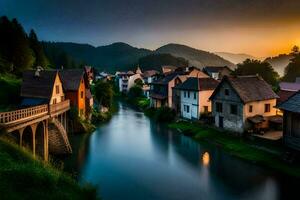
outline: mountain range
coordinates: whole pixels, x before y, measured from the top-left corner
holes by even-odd
[[[162,65],[168,65],[176,63],[182,64],[182,59],[188,60],[189,66],[194,66],[202,69],[205,66],[228,66],[234,69],[235,65],[229,61],[215,54],[209,52],[196,49],[184,45],[174,44],[167,44],[155,50],[151,50],[142,48],[137,48],[127,44],[119,42],[104,46],[95,47],[87,44],[68,43],[60,42],[43,42],[43,43],[46,54],[50,48],[64,51],[69,55],[77,62],[79,62],[94,66],[100,69],[108,71],[122,70],[126,70],[134,68],[139,64],[143,70],[143,63],[139,63],[139,61],[147,61],[147,67],[153,59],[142,59],[145,57],[152,55],[157,55],[156,58],[163,58],[163,62],[158,63]],[[152,63],[157,70],[161,66],[156,66],[157,62]],[[172,55],[167,57],[166,54]]]
[[[88,44],[84,44],[60,42],[43,42],[43,44],[46,54],[55,51],[63,51],[76,62],[94,66],[99,69],[111,72],[118,70],[127,70],[135,68],[138,64],[143,69],[160,69],[161,65],[170,65],[181,66],[188,63],[189,66],[194,66],[201,69],[205,66],[227,66],[234,69],[238,63],[242,63],[246,58],[268,61],[278,73],[283,76],[285,68],[289,62],[291,56],[286,54],[281,54],[274,57],[262,58],[258,58],[248,54],[237,54],[226,52],[217,52],[213,53],[193,48],[185,45],[177,44],[173,44],[173,43],[162,46],[155,50],[151,50],[143,48],[137,48],[125,43],[119,42],[108,45],[96,47]]]

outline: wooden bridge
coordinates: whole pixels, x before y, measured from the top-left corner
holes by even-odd
[[[32,151],[33,155],[38,155],[42,157],[47,161],[49,156],[49,152],[54,154],[71,153],[72,151],[68,138],[67,133],[67,116],[66,112],[70,109],[70,100],[65,100],[65,101],[55,104],[50,105],[46,104],[17,110],[8,112],[0,112],[0,125],[5,131],[9,137],[13,138],[20,146],[25,147]]]

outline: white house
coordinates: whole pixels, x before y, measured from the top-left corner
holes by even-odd
[[[188,119],[199,119],[201,115],[202,114],[211,112],[211,104],[209,100],[209,98],[212,94],[214,90],[217,86],[219,82],[216,80],[212,78],[202,78],[190,77],[184,82],[176,86],[175,89],[180,92],[180,113],[181,117]]]

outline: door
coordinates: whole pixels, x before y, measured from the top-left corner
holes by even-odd
[[[198,119],[198,106],[196,105],[192,105],[191,114],[192,118],[194,119]]]
[[[219,116],[219,127],[222,128],[223,128],[223,117]]]

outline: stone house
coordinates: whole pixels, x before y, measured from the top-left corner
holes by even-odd
[[[255,76],[244,76],[230,77],[224,76],[222,80],[211,96],[210,99],[212,103],[212,111],[215,121],[215,126],[234,132],[242,133],[250,129],[257,130],[268,128],[270,122],[269,118],[276,116],[276,100],[278,97],[273,91],[270,85],[265,82],[261,77]]]
[[[201,115],[204,114],[211,112],[211,103],[209,99],[209,98],[212,94],[214,90],[217,86],[219,82],[216,80],[212,78],[201,78],[191,77],[179,85],[175,86],[175,90],[177,90],[180,94],[180,116],[187,119],[193,119],[195,120],[200,119]]]
[[[295,150],[296,150],[300,151],[300,92],[297,92],[286,100],[287,101],[281,102],[277,107],[283,111],[283,141],[286,146]]]

